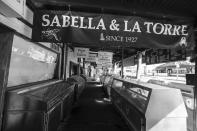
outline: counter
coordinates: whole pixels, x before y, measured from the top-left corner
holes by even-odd
[[[69,112],[72,108],[74,92],[74,85],[68,83],[64,81],[59,80],[57,81],[48,82],[36,85],[15,89],[11,89],[6,92],[6,98],[4,114],[3,121],[3,131],[55,131],[57,130],[61,120],[65,119],[69,114]]]
[[[187,113],[185,105],[182,96],[180,89],[175,89],[162,86],[153,84],[140,82],[132,80],[126,80],[117,78],[113,78],[111,93],[112,101],[115,106],[120,112],[131,128],[136,131],[187,131],[187,123],[186,121],[187,117]]]
[[[75,104],[78,100],[81,94],[85,87],[87,79],[86,76],[82,75],[84,76],[74,75],[76,76],[71,76],[71,77],[67,79],[67,82],[71,83],[69,84],[74,84],[75,85],[74,90],[74,102]]]

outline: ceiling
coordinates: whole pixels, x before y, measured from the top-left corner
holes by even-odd
[[[197,4],[197,0],[31,0],[34,5],[38,8],[47,9],[56,9],[61,10],[59,9],[65,10],[69,5],[71,9],[76,10],[84,11],[88,12],[103,13],[117,14],[132,15],[154,16],[159,17],[159,16],[164,17],[176,16],[191,17],[197,17],[197,9],[196,11]]]
[[[150,17],[155,19],[160,18],[169,19],[173,18],[174,19],[177,17],[187,19],[194,19],[194,23],[196,28],[197,26],[197,21],[196,23],[197,13],[197,0],[27,0],[28,4],[35,10],[39,9],[54,10],[63,10],[80,11],[84,12],[101,13],[111,14],[124,15],[133,15],[146,17]],[[96,47],[91,47],[91,50],[95,51],[100,50],[106,50],[115,52],[115,57],[116,61],[121,59],[122,52],[122,48],[120,47],[108,48],[110,47],[104,47],[100,48]],[[136,54],[138,50],[139,51],[143,50],[145,49],[129,48],[125,48],[124,53],[124,58]],[[71,46],[79,46],[79,44],[74,44]]]

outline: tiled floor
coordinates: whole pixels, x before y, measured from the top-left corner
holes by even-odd
[[[61,131],[129,131],[128,127],[127,126],[124,122],[119,114],[114,108],[110,102],[105,100],[105,95],[101,87],[102,86],[96,86],[92,83],[88,85],[87,85],[80,97],[78,103],[71,113],[71,117],[66,121],[63,124],[62,122]]]

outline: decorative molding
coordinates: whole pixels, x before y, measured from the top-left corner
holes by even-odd
[[[19,18],[24,17],[24,13],[26,2],[26,0],[0,0],[0,12],[6,16],[9,17],[17,17]]]
[[[0,23],[1,23],[6,26],[25,36],[31,39],[32,37],[32,29],[28,26],[26,25],[22,22],[16,18],[12,18],[6,17],[1,14],[0,15]]]

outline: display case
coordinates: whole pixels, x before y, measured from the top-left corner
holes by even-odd
[[[86,83],[86,81],[85,76],[81,77],[83,76],[76,75],[74,76],[73,76],[67,79],[67,82],[71,83],[69,84],[74,84],[75,85],[74,90],[74,103],[77,102],[77,101],[79,98],[81,94],[85,87]]]
[[[68,83],[64,81],[58,80],[57,81],[53,81],[31,86],[16,89],[12,88],[6,91],[6,99],[4,111],[3,124],[3,131],[55,131],[57,130],[61,120],[62,120],[67,117],[68,117],[70,108],[71,110],[73,99],[74,89],[74,85]]]
[[[132,80],[127,81],[127,80],[115,78],[114,77],[111,91],[112,101],[115,106],[120,112],[127,122],[132,129],[136,131],[187,131],[187,123],[186,121],[187,117],[187,113],[181,93],[180,89],[175,89],[148,83],[144,83]]]
[[[164,82],[164,80],[159,80],[151,79],[147,82],[154,84],[166,86],[172,88],[180,89],[182,94],[183,98],[187,111],[188,115],[187,120],[187,127],[188,131],[193,131],[194,129],[195,122],[194,117],[195,108],[194,105],[195,101],[194,103],[194,91],[195,87],[192,83],[194,84],[195,81],[191,79],[192,82],[187,82],[186,80],[186,84],[188,84],[188,85],[183,84],[185,83],[169,82]],[[189,80],[187,81],[190,81],[190,75],[186,75],[187,77],[185,78]],[[191,77],[193,75],[192,73]]]

